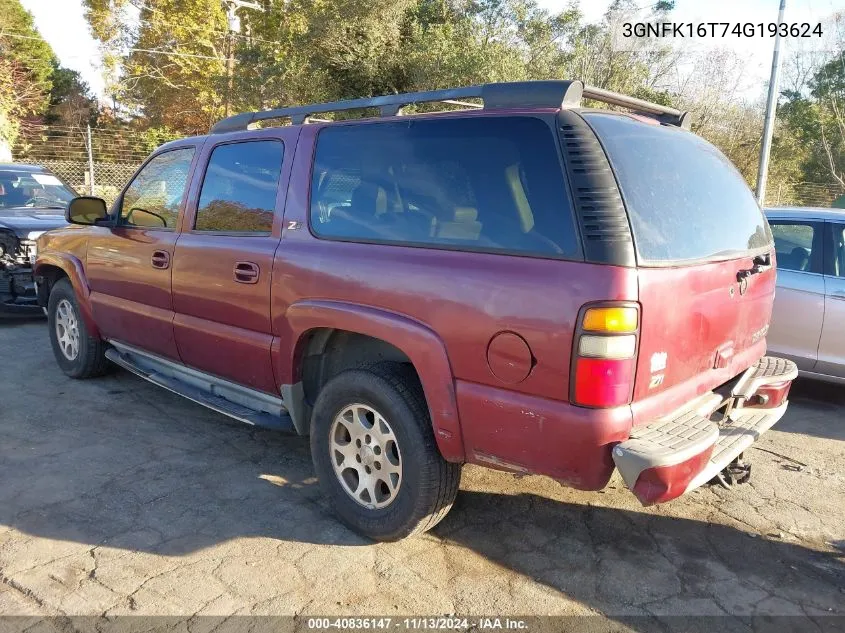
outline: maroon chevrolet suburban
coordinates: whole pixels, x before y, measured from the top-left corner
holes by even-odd
[[[58,364],[72,378],[104,374],[111,363],[242,422],[309,434],[316,474],[341,519],[373,539],[391,540],[429,529],[442,519],[456,499],[462,463],[548,476],[578,489],[601,490],[616,469],[642,504],[665,502],[743,465],[740,454],[784,414],[795,365],[764,354],[776,279],[770,229],[744,180],[717,149],[689,131],[687,114],[569,80],[485,85],[240,114],[217,123],[207,135],[167,143],[144,163],[109,211],[102,199],[74,198],[66,216],[73,226],[41,236],[35,268],[39,300],[49,313],[49,333]],[[328,121],[325,113],[358,110],[375,117]],[[582,108],[584,98],[606,102],[627,112]],[[402,115],[422,103],[439,103],[445,111]]]

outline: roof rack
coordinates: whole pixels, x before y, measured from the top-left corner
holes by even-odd
[[[243,113],[231,116],[220,121],[211,128],[211,134],[248,130],[249,126],[260,121],[278,118],[289,118],[294,125],[308,123],[315,114],[369,108],[378,108],[381,117],[400,115],[403,107],[411,104],[438,102],[470,108],[498,109],[524,107],[579,108],[583,98],[595,100],[629,109],[655,118],[664,124],[688,128],[690,123],[688,113],[672,108],[599,88],[588,86],[577,80],[550,80],[484,84],[473,86],[348,100]],[[471,98],[482,99],[483,105],[464,101]]]

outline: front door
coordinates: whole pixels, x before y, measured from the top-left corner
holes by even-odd
[[[149,160],[133,179],[116,206],[119,216],[115,228],[93,228],[87,255],[87,272],[94,316],[103,337],[131,344],[150,352],[173,359],[179,359],[172,328],[173,312],[171,293],[171,276],[174,247],[178,236],[177,225],[196,148],[185,146],[160,153]]]
[[[186,365],[278,396],[271,360],[272,333],[270,315],[271,275],[274,255],[280,241],[284,192],[292,158],[296,129],[270,129],[239,135],[237,140],[225,139],[204,149],[201,164],[207,165],[204,176],[191,193],[183,231],[175,250],[173,274],[174,332],[181,359]]]
[[[771,219],[770,224],[775,244],[777,264],[777,286],[769,332],[767,337],[769,354],[786,357],[794,361],[801,370],[813,371],[816,364],[820,338],[825,315],[824,280],[822,275],[823,223],[811,221],[786,219]]]

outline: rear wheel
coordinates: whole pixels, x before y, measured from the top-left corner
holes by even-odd
[[[454,502],[460,479],[460,465],[446,462],[438,451],[422,389],[414,372],[406,364],[384,363],[370,368],[345,371],[329,381],[322,389],[315,404],[311,426],[311,443],[312,457],[321,486],[341,519],[356,531],[375,540],[391,541],[431,529],[445,516]]]
[[[109,368],[109,363],[105,357],[106,343],[88,332],[82,319],[77,300],[69,279],[61,279],[54,284],[49,297],[47,310],[50,338],[55,358],[59,366],[65,374],[73,378],[83,379],[103,375]]]

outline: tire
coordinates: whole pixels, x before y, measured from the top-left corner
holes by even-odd
[[[50,339],[56,361],[64,373],[70,377],[78,379],[83,379],[104,375],[111,367],[105,356],[107,344],[87,331],[70,281],[66,278],[58,281],[52,287],[48,302],[47,314]],[[75,346],[68,341],[75,340]],[[61,338],[60,331],[65,333]]]
[[[445,461],[438,451],[422,388],[412,367],[397,363],[384,363],[363,369],[348,370],[331,379],[319,393],[312,414],[310,438],[312,457],[321,488],[341,520],[358,533],[378,541],[394,541],[431,529],[444,518],[453,505],[460,483],[461,465]],[[356,496],[351,490],[360,487],[362,480],[372,481],[372,477],[363,473],[369,463],[374,477],[381,477],[378,483]],[[365,420],[360,431],[357,424],[360,419]],[[388,485],[388,477],[394,484],[393,492]],[[373,424],[368,434],[366,424]],[[349,429],[358,429],[355,436]],[[358,449],[357,440],[363,444]]]

